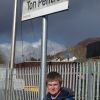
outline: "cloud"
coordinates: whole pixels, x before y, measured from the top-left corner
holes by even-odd
[[[17,41],[16,43],[15,58],[15,62],[20,62],[24,60],[22,59],[27,60],[25,59],[30,59],[30,57],[40,58],[41,56],[41,40],[37,40],[39,41],[32,43],[24,41],[23,42],[21,41]],[[57,53],[66,49],[64,46],[55,42],[48,40],[47,50],[47,54],[49,55],[53,55]],[[10,44],[6,43],[2,44],[0,44],[0,48],[3,53],[3,54],[5,57],[8,63],[10,60],[11,46]]]
[[[47,49],[48,48],[47,52],[48,50],[47,54],[49,55],[53,55],[57,53],[57,52],[64,51],[66,49],[64,45],[60,44],[57,43],[49,40],[48,43]]]
[[[9,55],[10,53],[10,47],[11,49],[10,44],[6,43],[4,44],[0,44],[0,54],[2,54],[2,56],[5,62],[8,62],[10,57]]]

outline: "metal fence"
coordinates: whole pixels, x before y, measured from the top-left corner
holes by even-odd
[[[100,100],[100,61],[90,61],[82,63],[72,62],[48,62],[47,67],[48,72],[52,71],[56,71],[60,73],[61,74],[63,79],[63,83],[62,86],[72,89],[75,93],[75,100]],[[2,100],[8,100],[9,96],[9,92],[12,92],[12,100],[39,100],[39,95],[40,71],[40,62],[30,62],[25,63],[17,64],[13,71],[12,84],[12,91],[9,91],[9,69],[5,68],[0,68],[0,98],[2,98]]]

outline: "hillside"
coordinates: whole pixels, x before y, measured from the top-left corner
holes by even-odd
[[[97,38],[97,37],[96,38],[89,38],[79,42],[78,44],[76,44],[76,45],[68,49],[70,50],[70,52],[73,52],[73,53],[79,60],[87,60],[88,58],[99,58],[100,55],[98,54],[98,52],[100,48],[100,44],[99,43],[100,42],[100,37]],[[90,57],[87,57],[87,55],[91,52]],[[92,56],[93,53],[95,54],[95,57]],[[90,49],[90,44],[92,49]],[[88,48],[88,50],[87,49]],[[95,49],[97,49],[95,50]],[[98,43],[98,44],[97,44]],[[96,52],[95,51],[96,51]],[[96,54],[95,53],[96,53]]]
[[[50,61],[54,59],[58,60],[59,58],[61,61],[66,58],[70,58],[74,56],[77,58],[77,61],[85,61],[90,58],[98,58],[96,59],[100,58],[100,51],[99,53],[100,49],[100,37],[95,37],[97,38],[88,38],[84,40],[81,41],[72,47],[68,48],[64,51],[57,53],[56,54],[51,56],[50,55],[46,58]]]

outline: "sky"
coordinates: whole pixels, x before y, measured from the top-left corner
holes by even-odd
[[[47,24],[48,22],[48,54],[53,54],[60,51],[64,50],[69,47],[72,46],[85,39],[93,37],[100,37],[100,0],[69,0],[69,9],[64,11],[48,15],[48,19]],[[29,56],[34,55],[38,57],[41,56],[39,55],[41,54],[36,52],[40,52],[40,47],[42,32],[42,17],[37,18],[28,20],[23,22],[21,20],[21,11],[22,7],[21,3],[23,2],[22,0],[18,0],[17,20],[16,27],[16,57],[17,59],[20,55],[21,57],[23,52],[24,56]],[[10,51],[11,46],[12,32],[13,10],[13,4],[14,4],[13,0],[0,0],[0,43],[0,47],[4,54],[9,58]]]

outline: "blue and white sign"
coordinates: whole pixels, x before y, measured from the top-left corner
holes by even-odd
[[[68,5],[69,1],[67,0],[24,0],[23,2],[22,17],[22,21],[25,20],[26,20],[37,17],[49,14],[53,13],[67,9],[68,9]]]

